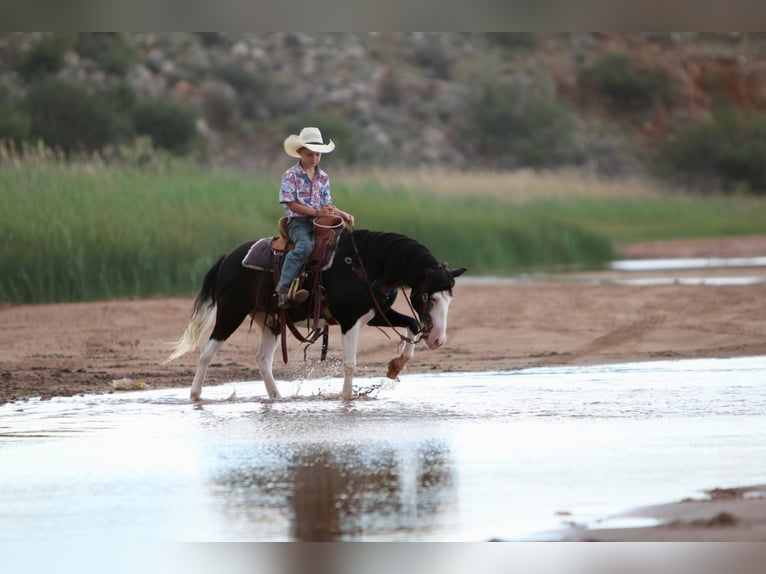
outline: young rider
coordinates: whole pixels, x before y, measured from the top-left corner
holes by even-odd
[[[329,153],[334,150],[335,145],[331,140],[325,145],[320,130],[315,127],[304,127],[298,135],[292,134],[285,139],[284,146],[286,153],[292,157],[299,158],[298,162],[283,173],[279,199],[288,218],[287,232],[296,247],[285,256],[276,290],[278,307],[285,309],[301,303],[308,298],[308,291],[300,289],[291,301],[287,295],[290,285],[308,259],[314,247],[313,219],[320,216],[338,216],[353,226],[354,219],[352,215],[337,208],[332,204],[329,175],[318,166],[322,153]]]

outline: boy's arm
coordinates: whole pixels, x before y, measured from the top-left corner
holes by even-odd
[[[320,209],[316,209],[296,201],[287,202],[288,207],[292,212],[311,217],[326,216],[336,215],[341,217],[346,222],[353,226],[354,220],[353,216],[329,204],[323,205]]]
[[[339,216],[346,222],[353,226],[354,222],[354,216],[337,208],[334,208],[334,214]]]
[[[322,210],[324,207],[318,210],[312,207],[303,204],[297,201],[291,201],[287,203],[288,208],[294,213],[312,217],[316,217],[322,214]],[[330,215],[327,212],[326,215]]]

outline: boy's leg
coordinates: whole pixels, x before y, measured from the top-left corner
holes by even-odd
[[[313,222],[309,219],[293,219],[288,224],[288,232],[296,247],[286,255],[283,263],[279,282],[276,288],[278,295],[278,305],[283,308],[290,306],[290,302],[286,300],[286,294],[292,282],[308,259],[314,247]],[[300,289],[295,296],[296,302],[300,303],[308,297],[308,292]]]

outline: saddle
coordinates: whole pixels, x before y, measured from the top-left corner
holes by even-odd
[[[247,268],[274,272],[277,261],[294,248],[294,243],[290,240],[287,230],[288,217],[282,217],[278,222],[279,235],[258,239],[250,248],[242,261],[242,265]],[[332,265],[338,236],[343,227],[343,220],[337,216],[323,216],[314,219],[313,226],[315,246],[304,268],[313,265],[320,264],[320,270],[325,270]]]

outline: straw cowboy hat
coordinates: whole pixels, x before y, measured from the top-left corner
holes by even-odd
[[[320,130],[315,127],[304,127],[298,135],[293,134],[288,136],[284,142],[284,148],[287,154],[293,157],[300,158],[298,150],[303,147],[315,152],[324,153],[328,153],[334,150],[335,146],[332,140],[324,144]]]

